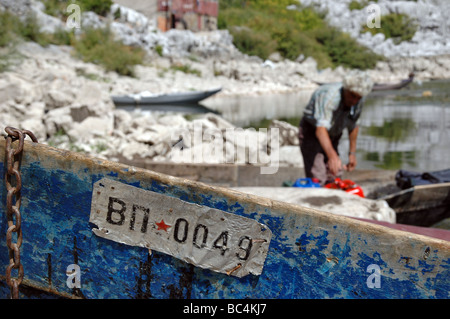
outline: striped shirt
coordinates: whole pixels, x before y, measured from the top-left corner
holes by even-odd
[[[324,127],[328,130],[330,137],[336,137],[341,135],[344,128],[346,128],[351,132],[356,126],[356,122],[360,116],[363,99],[349,109],[344,107],[342,101],[342,83],[333,83],[320,86],[313,94],[304,112],[304,119],[309,123],[316,127]]]

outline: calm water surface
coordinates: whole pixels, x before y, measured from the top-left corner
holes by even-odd
[[[367,98],[362,114],[359,121],[360,133],[357,143],[357,149],[358,169],[403,169],[421,172],[437,170],[450,168],[450,80],[443,80],[420,83],[413,83],[406,88],[398,90],[371,93]],[[222,116],[236,125],[258,127],[264,119],[282,119],[297,123],[312,92],[312,90],[298,93],[250,97],[213,99],[207,100],[203,103],[210,108],[221,112]],[[348,148],[348,137],[345,133],[339,148],[340,154],[347,154]],[[345,155],[342,160],[346,161]]]

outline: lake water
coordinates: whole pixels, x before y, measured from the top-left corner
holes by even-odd
[[[420,83],[413,83],[404,89],[371,93],[367,98],[362,114],[359,121],[360,131],[357,143],[357,157],[359,169],[388,169],[393,170],[402,169],[423,172],[450,168],[450,80],[443,80]],[[214,110],[220,111],[224,118],[239,126],[252,126],[257,128],[259,123],[265,119],[282,119],[297,123],[310,96],[313,91],[306,91],[293,94],[284,94],[247,97],[218,98],[206,100],[201,103]],[[339,150],[341,154],[348,154],[348,137],[345,133],[340,144]],[[347,161],[344,155],[342,161]]]

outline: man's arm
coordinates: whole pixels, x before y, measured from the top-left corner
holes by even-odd
[[[337,175],[342,168],[342,163],[337,153],[334,149],[331,142],[327,129],[324,127],[316,127],[316,136],[318,139],[322,148],[325,152],[328,158],[328,166],[330,171],[333,175]]]
[[[357,165],[356,154],[356,143],[359,130],[359,126],[356,126],[353,130],[349,132],[349,146],[348,163],[346,166],[347,171],[352,171],[356,166]]]

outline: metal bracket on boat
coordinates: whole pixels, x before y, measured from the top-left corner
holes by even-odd
[[[6,127],[5,130],[8,135],[6,137],[6,166],[5,183],[7,192],[6,207],[6,215],[8,226],[6,234],[6,241],[9,254],[10,262],[6,270],[6,282],[11,290],[11,296],[14,300],[19,298],[19,288],[24,276],[24,270],[20,260],[20,249],[22,242],[21,217],[20,211],[21,199],[21,191],[22,183],[20,171],[20,164],[22,156],[25,136],[27,135],[31,138],[33,142],[39,142],[31,131],[25,130],[21,130],[11,127]],[[11,278],[12,269],[18,269],[18,274],[17,278]],[[20,142],[16,148],[12,148],[12,143],[17,140]],[[13,232],[17,233],[17,242],[13,242]],[[15,186],[12,185],[12,177],[15,176]],[[13,197],[15,197],[15,202],[13,205]]]

